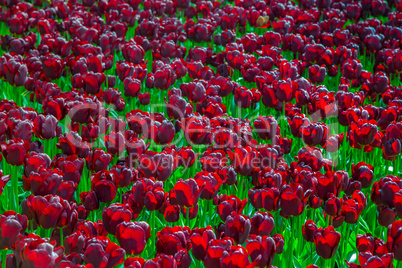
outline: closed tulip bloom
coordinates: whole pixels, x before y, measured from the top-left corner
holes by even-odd
[[[250,255],[252,261],[255,262],[257,267],[270,267],[273,262],[276,250],[276,247],[274,239],[268,236],[263,236],[251,235],[247,242],[246,248]]]
[[[116,237],[119,242],[120,246],[125,250],[127,254],[133,255],[137,255],[141,254],[145,247],[148,240],[151,235],[149,225],[145,222],[123,222],[117,225],[116,233]]]
[[[114,235],[116,234],[116,230],[118,225],[123,222],[129,222],[132,218],[132,214],[127,204],[123,204],[115,203],[116,204],[112,204],[108,207],[104,207],[102,214],[102,219],[104,226],[105,230],[109,233]]]
[[[29,143],[21,139],[12,139],[5,142],[4,141],[1,145],[1,149],[7,163],[14,166],[19,166],[23,164],[26,155],[29,149]]]
[[[101,149],[93,149],[95,150],[91,150],[86,158],[86,162],[87,168],[95,172],[98,172],[107,169],[108,165],[112,162],[112,158],[111,154],[107,153],[106,153]]]
[[[309,219],[308,219],[302,227],[302,231],[303,237],[307,242],[314,242],[314,237],[315,233],[318,229],[318,228],[315,222]]]
[[[191,207],[195,205],[198,201],[201,195],[201,193],[204,187],[204,185],[199,188],[195,180],[191,178],[186,180],[179,179],[172,190],[170,191],[169,196],[172,204],[177,204],[186,207]]]
[[[17,238],[20,234],[24,233],[27,227],[27,223],[28,221],[26,216],[18,214],[13,211],[6,211],[4,214],[0,215],[0,249],[4,250],[5,249],[10,249],[14,244],[17,240]]]
[[[238,214],[234,211],[226,218],[225,223],[225,235],[234,239],[235,242],[239,244],[243,244],[246,240],[250,232],[251,228],[251,223],[249,218],[240,214]]]
[[[321,230],[321,228],[316,231],[314,238],[314,242],[316,247],[317,253],[319,256],[325,259],[331,259],[336,253],[340,240],[341,236],[339,232],[336,232],[333,226],[329,226],[327,227]]]

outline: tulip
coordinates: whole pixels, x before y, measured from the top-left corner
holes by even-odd
[[[105,230],[109,233],[115,235],[116,233],[117,228],[119,224],[125,222],[129,222],[132,218],[132,214],[127,204],[122,204],[114,203],[116,204],[112,204],[108,207],[104,207],[102,214],[102,219],[104,226]]]
[[[272,265],[276,250],[275,242],[273,238],[266,236],[261,236],[251,235],[247,242],[246,248],[250,255],[251,259],[253,262],[257,261],[256,265],[259,267],[268,267]],[[261,256],[260,260],[257,256]]]
[[[18,214],[13,211],[6,211],[4,214],[0,215],[0,231],[1,235],[0,242],[0,249],[4,250],[5,249],[10,249],[16,242],[19,235],[24,233],[27,227],[27,223],[28,221],[26,216]]]
[[[19,166],[22,165],[29,149],[29,143],[21,139],[12,139],[5,142],[4,141],[1,145],[1,149],[4,156],[8,164],[15,166]]]
[[[146,245],[147,241],[151,235],[149,225],[145,222],[123,222],[117,225],[116,232],[116,237],[121,247],[125,250],[127,254],[133,255],[137,255],[141,254],[144,249]]]
[[[317,254],[321,257],[325,259],[331,259],[336,253],[340,240],[341,236],[340,233],[335,231],[333,227],[334,226],[329,226],[325,228],[324,229],[320,228],[315,232],[314,239],[315,247],[316,245]]]

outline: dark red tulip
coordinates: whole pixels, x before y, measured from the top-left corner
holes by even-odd
[[[178,205],[171,204],[170,200],[168,198],[167,200],[164,204],[160,210],[163,214],[166,221],[169,222],[176,222],[179,220],[180,216],[180,206]]]
[[[117,174],[113,171],[109,171],[105,170],[97,173],[94,173],[91,177],[91,188],[96,194],[100,202],[108,203],[112,202],[115,197],[117,193],[117,185],[116,187]]]
[[[137,97],[140,91],[141,87],[141,81],[137,79],[134,79],[130,77],[126,77],[124,81],[124,92],[125,96],[130,97]]]
[[[258,135],[261,139],[267,140],[271,140],[275,135],[279,134],[280,131],[278,127],[278,123],[277,122],[273,116],[259,116],[253,123],[256,131]]]
[[[80,198],[86,210],[91,211],[95,211],[99,209],[99,200],[95,192],[93,191],[87,192],[81,192],[80,194]]]
[[[124,135],[120,132],[113,131],[104,137],[105,141],[105,146],[107,150],[107,152],[114,156],[118,156],[122,154],[125,150],[125,139]]]
[[[189,244],[190,231],[189,227],[174,226],[176,227],[166,227],[157,233],[156,249],[158,253],[162,253],[170,255],[174,255],[182,249],[186,249],[188,242]]]
[[[65,64],[63,60],[59,57],[53,54],[48,54],[50,55],[46,56],[42,63],[42,65],[44,73],[49,79],[54,80],[59,79],[62,74],[63,69]]]
[[[45,229],[48,229],[58,227],[64,227],[69,224],[77,215],[76,214],[75,205],[70,205],[68,201],[61,198],[61,197],[52,195],[42,196],[35,196],[31,195],[26,198],[28,208],[33,218],[38,225]]]
[[[388,249],[393,253],[396,260],[401,261],[402,259],[402,236],[401,234],[402,220],[397,220],[399,221],[394,221],[390,226],[389,224],[387,235]]]
[[[62,259],[64,250],[63,247],[56,247],[56,243],[52,242],[49,243],[48,241],[33,233],[28,234],[30,235],[24,236],[20,236],[16,242],[14,252],[16,257],[14,259],[16,266],[21,267],[44,267],[48,268],[58,266]]]
[[[303,238],[308,242],[314,242],[314,238],[315,234],[318,229],[318,228],[314,221],[308,219],[304,225],[302,226],[302,230]]]
[[[12,139],[5,142],[4,141],[1,145],[1,149],[7,163],[11,165],[18,166],[22,165],[29,149],[29,143],[21,139]]]
[[[225,222],[225,235],[234,239],[235,242],[239,244],[243,244],[246,240],[250,232],[251,228],[251,223],[249,218],[233,211],[226,219]]]
[[[194,229],[192,234],[190,238],[189,237],[193,255],[197,260],[203,260],[205,256],[209,241],[216,239],[215,233],[214,232],[211,226],[207,226],[206,228],[202,228],[200,229],[198,228]]]
[[[269,267],[272,265],[276,250],[275,242],[273,238],[266,236],[251,235],[247,242],[246,248],[250,255],[251,259],[256,265],[258,267]]]
[[[315,247],[316,245],[317,254],[321,257],[325,259],[331,259],[336,253],[340,240],[341,236],[339,232],[336,232],[333,226],[329,226],[325,228],[324,229],[320,228],[315,232],[314,239]]]
[[[173,123],[169,121],[165,120],[160,123],[158,121],[156,124],[157,129],[156,130],[155,140],[154,138],[155,143],[164,145],[167,144],[171,143],[174,138],[175,134],[175,129]]]
[[[360,162],[356,164],[352,164],[352,179],[361,182],[363,188],[369,188],[371,184],[374,178],[373,179],[373,175],[374,167],[373,166],[364,162]]]
[[[1,235],[0,242],[0,249],[4,250],[7,249],[11,249],[11,248],[17,240],[19,235],[24,233],[27,227],[27,223],[28,221],[26,216],[18,214],[13,211],[7,211],[3,213],[5,214],[0,215],[0,231]]]
[[[278,82],[274,84],[274,88],[276,97],[279,102],[287,102],[291,101],[294,97],[294,94],[297,87],[297,84],[289,79],[287,80],[281,80]]]
[[[370,120],[360,119],[355,123],[356,122],[351,122],[351,130],[349,135],[352,136],[351,138],[356,141],[359,145],[368,145],[372,143],[373,142],[378,131],[377,126],[377,122],[374,120]]]
[[[85,142],[82,141],[82,137],[76,132],[69,132],[62,135],[59,138],[59,143],[57,144],[57,148],[61,149],[64,154],[69,155],[76,155],[79,157],[85,157],[89,154],[90,150],[89,145]]]
[[[141,254],[144,249],[146,245],[147,241],[151,235],[149,225],[145,222],[123,222],[117,225],[116,232],[116,237],[119,242],[120,246],[125,250],[127,254],[133,255],[137,255]]]
[[[266,188],[265,187],[261,189],[257,188],[254,188],[250,189],[248,194],[250,202],[253,206],[254,208],[258,209],[263,208],[268,211],[275,211],[279,209],[279,201],[280,193],[279,189],[274,187]]]
[[[40,195],[44,196],[50,194],[55,194],[57,190],[63,179],[63,175],[61,171],[57,169],[47,169],[42,167],[36,172],[31,172],[28,178],[24,177],[23,179],[24,183],[24,188],[31,191],[35,195]]]
[[[279,203],[279,207],[280,205],[282,215],[291,216],[298,216],[303,212],[305,204],[304,203],[302,195],[303,195],[303,188],[301,185],[297,184],[292,184],[294,185],[286,185],[282,188]]]
[[[309,79],[310,79],[312,83],[316,84],[320,84],[324,81],[326,74],[326,68],[323,66],[313,65],[308,68]]]
[[[230,215],[232,211],[236,211],[237,213],[241,213],[245,206],[247,202],[247,199],[241,200],[237,197],[234,195],[220,195],[222,196],[217,196],[214,200],[214,202],[217,202],[217,210],[219,217],[223,220],[221,221],[225,221],[228,215],[229,216]]]
[[[149,92],[144,92],[146,93],[139,93],[138,95],[139,101],[141,105],[149,105],[151,97],[151,96]]]
[[[273,217],[270,213],[257,211],[250,220],[251,222],[251,227],[250,234],[253,234],[261,236],[269,236],[275,226],[274,218]]]
[[[144,177],[148,178],[152,177],[160,181],[166,181],[170,176],[173,171],[173,156],[164,152],[159,153],[147,151],[147,152],[141,155],[138,161],[137,167],[140,174]]]
[[[26,84],[28,72],[28,69],[26,65],[19,62],[12,58],[9,60],[4,64],[3,65],[5,76],[10,84],[16,86],[23,86]]]
[[[329,127],[324,123],[310,123],[310,124],[301,128],[301,133],[303,140],[307,145],[311,146],[315,146],[321,144],[325,144],[328,138],[329,134]]]
[[[115,203],[116,204],[112,204],[108,207],[104,207],[102,214],[102,219],[104,226],[105,230],[109,233],[115,235],[118,225],[123,222],[129,222],[132,218],[132,214],[127,204],[123,204]]]
[[[204,186],[199,187],[194,179],[191,178],[186,180],[179,179],[174,186],[174,188],[170,191],[169,196],[170,199],[172,204],[177,204],[186,207],[192,207],[197,203],[199,198],[200,198],[202,190],[203,190]]]
[[[63,174],[63,181],[71,181],[75,183],[79,183],[82,175],[85,162],[85,160],[74,155],[67,156],[59,155],[58,154],[57,159],[53,159],[52,166],[60,169]],[[39,154],[31,155],[31,152],[29,157],[35,158],[31,161],[26,161],[25,166],[26,171],[30,162],[34,163],[35,160],[43,164],[43,158],[47,161],[48,156],[45,154]],[[39,170],[36,167],[35,170]],[[45,168],[47,166],[44,164]]]
[[[101,171],[107,169],[108,165],[112,162],[112,158],[111,154],[107,153],[106,153],[101,149],[93,149],[95,150],[91,150],[86,158],[86,164],[88,169],[93,171],[96,172]]]
[[[83,252],[83,258],[86,263],[91,264],[95,267],[105,267],[109,268],[117,266],[123,263],[124,259],[125,251],[116,244],[110,241],[110,239],[104,236],[96,236],[87,239]]]
[[[229,238],[225,238],[221,240],[217,239],[215,239],[211,240],[207,249],[206,254],[204,258],[204,264],[207,268],[220,267],[222,258],[224,253],[225,253],[232,247],[233,243],[233,239]]]

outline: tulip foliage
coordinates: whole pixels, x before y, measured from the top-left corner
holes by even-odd
[[[0,259],[2,268],[43,267],[131,268],[164,267],[250,268],[255,267],[365,267],[402,267],[402,0],[390,0],[94,0],[0,0]]]

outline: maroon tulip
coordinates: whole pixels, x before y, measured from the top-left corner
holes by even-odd
[[[27,205],[29,212],[32,216],[36,223],[44,229],[48,229],[58,227],[64,227],[71,223],[74,219],[76,220],[77,213],[75,209],[75,205],[70,205],[68,201],[63,199],[58,196],[48,195],[44,197],[42,196],[35,196],[31,195],[27,197]]]
[[[80,194],[80,198],[84,206],[87,211],[95,211],[99,209],[99,200],[95,192],[93,191],[89,192],[81,192]]]
[[[76,155],[79,157],[85,157],[89,154],[90,150],[89,145],[85,142],[83,142],[81,136],[76,132],[69,132],[59,137],[59,143],[57,144],[57,148],[61,149],[64,154],[69,155]]]
[[[114,156],[123,154],[123,153],[125,149],[125,139],[124,135],[120,132],[113,131],[104,137],[105,141],[105,146],[107,150],[107,152]]]
[[[63,257],[63,247],[56,247],[56,243],[52,242],[48,243],[47,240],[42,239],[41,237],[33,233],[31,233],[26,236],[20,236],[17,241],[15,246],[14,253],[14,257],[15,265],[19,267],[41,267],[48,268],[55,267],[59,265]]]
[[[141,86],[141,81],[137,79],[134,79],[130,77],[126,77],[124,81],[124,92],[125,96],[130,97],[137,97],[138,93],[140,92]]]
[[[49,56],[46,56],[44,60],[43,61],[42,65],[44,73],[49,79],[54,80],[59,79],[62,74],[62,72],[64,68],[64,61],[59,57],[53,54],[49,54]]]
[[[148,151],[141,155],[138,161],[137,167],[140,175],[144,177],[148,178],[152,177],[160,181],[166,181],[170,176],[173,170],[173,156],[164,152],[158,153]]]
[[[173,255],[183,249],[187,248],[187,243],[188,245],[190,235],[190,231],[189,227],[174,226],[176,227],[166,227],[157,233],[156,249],[158,253],[168,254],[169,255]]]
[[[268,211],[275,211],[279,209],[279,202],[280,192],[278,188],[272,187],[270,188],[264,188],[260,189],[258,188],[254,188],[250,189],[248,194],[250,202],[253,206],[254,208],[258,209],[263,208]]]
[[[4,250],[9,249],[15,244],[19,235],[24,233],[27,227],[27,223],[28,221],[26,216],[18,214],[13,211],[7,211],[3,213],[5,214],[0,215],[0,249]]]
[[[316,245],[317,254],[321,257],[325,259],[331,259],[336,253],[340,240],[341,236],[339,232],[336,232],[333,226],[329,226],[325,228],[324,229],[320,228],[315,232],[314,239],[315,247]]]
[[[249,234],[251,229],[251,225],[250,220],[249,218],[240,214],[238,214],[234,211],[226,218],[225,223],[225,235],[234,239],[235,242],[239,244],[243,244],[246,240]]]
[[[374,167],[373,166],[364,162],[360,162],[357,164],[352,164],[352,178],[354,181],[358,181],[362,183],[362,188],[366,188],[370,187],[371,184],[374,178],[373,179],[373,175]]]
[[[318,228],[314,221],[308,219],[304,225],[302,226],[302,230],[303,238],[308,242],[314,242],[314,238],[315,234],[318,229]]]
[[[115,197],[117,192],[116,179],[117,176],[115,172],[111,171],[104,170],[94,174],[91,177],[91,188],[96,194],[100,202],[108,203],[112,202]]]
[[[174,188],[170,191],[169,196],[170,199],[172,204],[175,204],[186,207],[192,207],[197,203],[199,198],[200,198],[202,190],[203,190],[204,186],[199,187],[194,179],[191,178],[186,180],[179,179],[174,186]]]
[[[273,217],[270,213],[257,211],[250,220],[251,222],[251,227],[250,234],[252,234],[262,236],[269,236],[275,226],[274,218]]]
[[[8,164],[16,166],[19,166],[23,164],[24,160],[29,149],[29,143],[21,139],[12,139],[5,142],[4,141],[1,145],[2,152]]]
[[[247,199],[241,200],[236,196],[234,195],[223,195],[216,197],[216,199],[218,204],[217,206],[217,210],[219,217],[223,220],[221,221],[225,221],[228,216],[234,211],[238,213],[238,214],[242,213],[243,210],[247,202]],[[215,198],[214,201],[215,203]]]
[[[216,239],[215,233],[214,232],[211,226],[206,226],[208,227],[200,229],[198,228],[194,229],[192,234],[190,238],[190,242],[192,250],[193,256],[198,260],[203,260],[205,256],[209,241]]]
[[[326,74],[326,70],[325,66],[324,66],[313,65],[308,68],[309,79],[310,79],[312,83],[316,84],[320,84],[324,81]]]
[[[302,194],[303,196],[303,188],[302,186],[297,184],[292,184],[294,185],[286,185],[282,188],[280,198],[279,205],[281,209],[281,215],[288,216],[298,216],[303,212],[305,204],[304,205]]]
[[[87,239],[83,252],[83,259],[85,263],[93,265],[93,267],[105,267],[109,268],[117,266],[124,262],[125,251],[116,244],[110,241],[108,237],[102,236],[96,237],[95,235],[94,237]]]
[[[93,149],[95,150],[91,150],[86,158],[86,164],[88,169],[97,172],[107,169],[108,165],[112,162],[112,158],[111,154],[107,153],[106,153],[101,149]]]
[[[33,122],[34,124],[34,130],[35,134],[38,138],[47,140],[52,139],[61,134],[61,128],[57,125],[58,121],[57,120],[53,115],[49,115],[45,116],[41,114],[37,116]]]
[[[250,255],[252,262],[258,267],[269,267],[272,265],[276,250],[275,242],[273,238],[266,236],[251,235],[247,242],[246,248]]]
[[[402,236],[401,234],[402,220],[397,220],[399,221],[394,221],[388,228],[387,237],[388,247],[389,251],[393,253],[396,260],[401,261],[402,259]]]
[[[44,196],[50,194],[55,194],[57,190],[63,179],[63,175],[60,170],[56,169],[47,169],[42,167],[36,172],[30,173],[29,178],[24,177],[24,188],[31,191],[35,195],[40,195]]]
[[[329,134],[329,127],[324,123],[310,123],[310,124],[301,128],[301,132],[303,140],[307,145],[311,146],[315,146],[321,144],[325,144],[328,138]]]
[[[112,204],[108,207],[104,207],[102,214],[102,219],[104,226],[105,230],[109,233],[115,235],[118,225],[123,222],[129,222],[132,218],[132,214],[127,204],[122,204],[114,203],[116,204]]]
[[[259,116],[253,123],[256,131],[259,137],[264,140],[271,140],[275,135],[279,134],[280,130],[279,130],[277,122],[273,116]]]
[[[23,86],[26,84],[28,72],[28,69],[26,65],[21,63],[17,61],[13,58],[9,59],[4,65],[3,63],[4,72],[8,82],[12,85],[15,86]]]
[[[133,255],[137,255],[141,254],[145,247],[147,242],[151,235],[149,225],[145,222],[123,222],[117,225],[116,232],[116,237],[121,247],[125,250],[127,254]]]
[[[169,121],[165,120],[161,122],[162,123],[156,122],[157,129],[156,131],[155,140],[154,138],[155,143],[163,145],[171,143],[174,138],[175,134],[175,129],[173,123]]]

